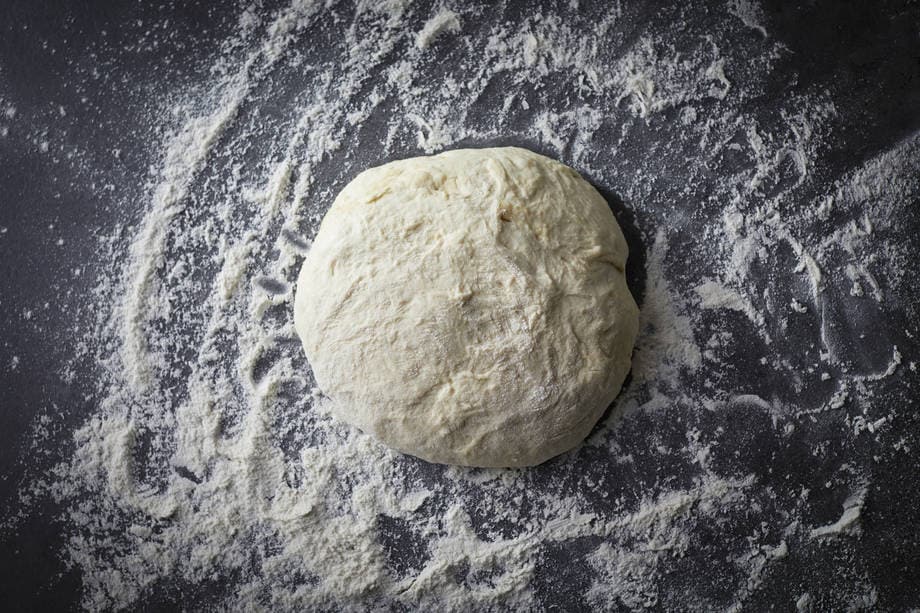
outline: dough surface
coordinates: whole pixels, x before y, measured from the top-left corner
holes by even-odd
[[[627,372],[638,326],[638,309],[625,283],[626,241],[604,198],[572,168],[521,148],[452,150],[438,155],[396,161],[362,172],[341,191],[325,217],[299,275],[295,300],[295,324],[320,389],[333,399],[333,414],[396,449],[432,462],[490,467],[536,465],[579,444],[618,393]]]

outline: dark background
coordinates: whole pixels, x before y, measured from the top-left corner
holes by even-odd
[[[70,434],[93,410],[92,385],[80,373],[92,373],[92,364],[76,362],[75,377],[62,376],[62,366],[78,352],[77,341],[90,323],[85,296],[112,263],[99,260],[94,249],[99,236],[140,215],[157,136],[143,118],[163,110],[162,82],[187,91],[203,81],[219,44],[234,27],[236,11],[223,11],[223,2],[134,3],[122,2],[45,2],[6,0],[0,6],[0,109],[10,103],[18,110],[7,136],[0,138],[0,273],[0,511],[7,518],[19,508],[18,492],[23,480],[52,465],[71,446]],[[771,95],[816,84],[833,86],[839,119],[834,142],[816,170],[831,179],[920,128],[920,11],[916,2],[786,2],[765,4],[770,33],[790,48]],[[863,512],[863,531],[853,559],[809,559],[786,565],[747,603],[749,610],[784,609],[793,590],[786,588],[806,573],[817,580],[837,564],[859,564],[867,570],[879,592],[879,609],[902,611],[920,604],[920,449],[873,464],[872,493]],[[0,605],[6,610],[60,610],[77,607],[80,577],[62,565],[56,509],[47,504],[34,508],[15,530],[0,532]],[[903,388],[900,426],[920,448],[915,385]],[[155,49],[138,44],[135,52],[127,51],[152,22],[168,18],[172,33]],[[29,431],[40,409],[56,416],[42,449],[31,449]],[[564,551],[560,576],[542,578],[558,594],[550,599],[565,608],[565,591],[580,579],[566,576]],[[171,608],[188,596],[180,589],[155,608]],[[834,443],[838,457],[859,452],[843,440]],[[138,210],[125,210],[112,204],[136,198]],[[815,490],[826,476],[819,466],[812,468]],[[41,152],[38,145],[52,129],[51,151]],[[804,450],[801,459],[787,453],[786,462],[812,462]],[[839,517],[839,506],[827,505],[830,522]],[[74,160],[60,152],[70,148],[82,151]],[[755,454],[745,460],[752,464],[771,461]],[[21,360],[15,370],[9,366],[13,355]],[[514,2],[503,10],[514,13]],[[757,445],[756,439],[738,445]]]

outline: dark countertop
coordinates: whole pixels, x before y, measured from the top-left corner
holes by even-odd
[[[5,518],[28,506],[28,515],[0,531],[0,600],[7,611],[75,608],[82,587],[78,568],[66,568],[60,551],[64,526],[52,501],[23,506],[19,489],[67,455],[73,432],[95,409],[93,357],[77,347],[95,321],[90,291],[114,264],[100,259],[98,241],[121,224],[137,223],[143,212],[164,128],[149,118],[165,114],[179,97],[193,97],[208,79],[212,60],[236,25],[237,4],[222,2],[153,3],[85,2],[67,4],[11,0],[0,7],[0,127],[9,129],[0,141],[0,335],[0,508]],[[858,536],[834,547],[803,543],[773,568],[744,603],[745,610],[788,610],[798,594],[810,589],[818,611],[843,607],[831,594],[867,579],[878,598],[873,610],[903,611],[920,605],[920,381],[907,365],[920,356],[920,313],[914,291],[920,281],[915,255],[898,286],[903,290],[869,313],[831,315],[831,326],[858,327],[870,338],[855,371],[876,372],[887,365],[893,344],[903,357],[897,375],[881,382],[866,418],[893,415],[882,438],[860,436],[842,414],[801,420],[792,437],[779,437],[767,414],[741,402],[730,412],[687,412],[679,403],[626,421],[621,433],[623,451],[635,457],[636,469],[605,472],[591,466],[593,450],[584,451],[585,468],[614,493],[691,480],[688,465],[647,457],[649,432],[659,441],[685,441],[689,427],[720,441],[710,454],[715,471],[725,474],[754,474],[763,486],[753,501],[772,510],[762,517],[782,517],[784,499],[810,489],[809,508],[801,515],[817,527],[839,519],[847,487],[826,487],[843,469],[867,479]],[[824,140],[811,155],[809,178],[782,207],[791,216],[829,190],[830,186],[920,130],[920,6],[915,2],[810,2],[798,4],[767,2],[763,9],[767,36],[789,50],[738,113],[755,118],[765,134],[788,119],[779,112],[783,101],[821,91],[834,108]],[[660,154],[662,143],[674,140],[680,103],[649,122],[635,121],[626,159],[602,160],[655,178],[641,209],[635,209],[636,190],[624,192],[588,174],[619,213],[633,250],[629,281],[642,306],[647,258],[657,226],[684,223],[671,245],[691,267],[694,251],[706,243],[693,233],[721,215],[727,202],[704,202],[721,172],[718,163],[696,174],[687,194],[686,175],[675,156]],[[559,570],[536,573],[539,602],[562,611],[586,606],[580,595],[587,582],[578,543],[546,552]],[[795,391],[787,378],[740,358],[737,367],[718,373],[721,388],[741,390],[788,405],[816,390]],[[710,561],[720,559],[718,530],[754,531],[759,515],[712,529],[710,554],[673,567],[673,592],[694,575],[717,603],[729,590]],[[814,355],[815,321],[769,327],[788,359]],[[220,587],[166,586],[162,594],[145,600],[152,609],[175,608],[180,602],[201,604]],[[563,159],[572,152],[534,141],[532,133],[510,129],[473,143],[526,144]],[[760,341],[746,336],[743,315],[712,314],[707,325],[735,330],[738,354]],[[898,222],[907,245],[920,227],[920,190],[905,190],[913,211]],[[626,8],[636,32],[657,27],[667,10]],[[718,41],[722,56],[730,59],[763,38],[751,28],[747,37]],[[691,31],[725,18],[720,3],[695,12]],[[572,95],[563,86],[544,88],[532,113]],[[703,202],[685,219],[675,220],[673,201]],[[782,288],[793,276],[764,270],[764,286]],[[743,65],[727,63],[726,71],[735,88],[743,88]],[[38,414],[53,416],[39,445],[33,443]],[[676,268],[672,278],[688,283],[679,290],[691,294],[699,279]],[[494,10],[511,22],[525,12],[518,2]],[[151,24],[168,23],[169,34],[144,41]],[[412,141],[387,154],[402,157],[421,153]],[[330,170],[316,181],[340,185],[341,177]],[[323,59],[324,50],[304,44],[301,52]],[[784,526],[770,525],[762,529],[778,535]],[[268,2],[259,10],[273,12],[276,3]]]

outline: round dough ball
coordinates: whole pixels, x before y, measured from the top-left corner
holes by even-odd
[[[295,325],[321,390],[333,399],[333,415],[369,433],[391,447],[433,462],[490,467],[536,465],[579,444],[616,396],[628,371],[638,325],[638,310],[624,280],[627,244],[604,198],[572,168],[519,147],[453,151],[393,162],[363,172],[344,188],[325,217],[300,273],[295,300]]]

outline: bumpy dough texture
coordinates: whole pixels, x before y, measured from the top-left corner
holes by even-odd
[[[579,444],[616,396],[628,371],[638,325],[638,310],[624,280],[627,243],[605,200],[570,167],[518,147],[452,151],[389,163],[363,172],[342,190],[324,219],[299,276],[295,304],[295,323],[320,389],[334,400],[333,415],[366,431],[393,448],[433,462],[498,467],[536,465]]]

